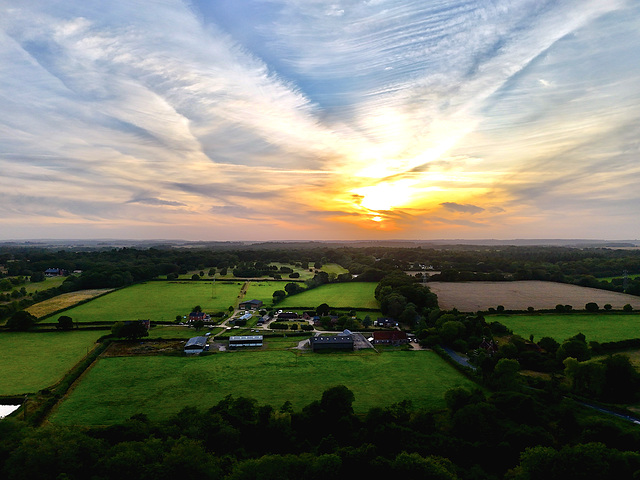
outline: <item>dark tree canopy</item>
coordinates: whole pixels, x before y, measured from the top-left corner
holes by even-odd
[[[73,327],[73,321],[71,317],[66,315],[63,315],[58,318],[58,324],[56,328],[60,329],[61,330],[71,330]]]
[[[33,315],[26,311],[22,310],[15,313],[9,318],[7,322],[7,326],[10,330],[23,331],[29,330],[36,322],[37,318]]]

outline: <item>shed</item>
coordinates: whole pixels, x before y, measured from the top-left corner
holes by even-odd
[[[262,301],[255,299],[253,299],[248,301],[242,302],[239,305],[239,309],[244,310],[254,310],[259,308],[262,307],[263,303]]]
[[[255,336],[233,336],[229,337],[229,348],[246,347],[261,347],[263,344],[263,335],[257,335]]]
[[[354,341],[352,335],[340,334],[342,335],[328,336],[315,336],[310,338],[310,344],[313,351],[334,349],[345,350],[354,350]]]
[[[207,345],[208,337],[206,336],[197,336],[189,339],[186,343],[184,347],[184,353],[188,355],[198,355],[209,348],[208,343]]]

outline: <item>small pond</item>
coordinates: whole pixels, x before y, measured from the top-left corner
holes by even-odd
[[[19,405],[0,405],[0,418],[3,418],[16,410],[21,406]]]

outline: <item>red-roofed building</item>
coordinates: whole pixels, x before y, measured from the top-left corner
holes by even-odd
[[[395,330],[391,331],[373,331],[374,344],[399,345],[408,343],[409,341],[407,334],[402,331]]]

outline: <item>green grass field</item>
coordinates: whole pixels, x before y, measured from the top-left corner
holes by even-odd
[[[260,300],[264,303],[265,306],[269,306],[272,304],[273,292],[277,290],[283,290],[287,282],[273,282],[263,281],[261,282],[251,282],[244,298],[244,301],[255,299]]]
[[[334,274],[338,275],[344,273],[348,273],[348,270],[341,266],[337,264],[333,263],[329,263],[322,266],[321,270],[326,272],[330,274]]]
[[[33,283],[28,281],[25,284],[17,287],[18,291],[23,285],[27,293],[33,293],[37,291],[41,291],[61,286],[64,280],[68,277],[58,276],[56,277],[45,277],[45,280],[41,282],[37,282]]]
[[[234,282],[227,284],[217,281],[213,287],[211,282],[174,282],[158,281],[139,284],[114,292],[82,305],[73,308],[65,312],[77,322],[101,321],[112,322],[124,320],[147,319],[154,321],[174,321],[177,315],[187,315],[195,305],[200,305],[205,312],[226,311],[229,306],[236,304],[242,282]]]
[[[549,336],[560,342],[579,333],[583,333],[588,341],[608,342],[640,337],[640,315],[636,314],[576,314],[509,315],[493,316],[486,317],[487,323],[496,320],[505,325],[516,333],[526,338],[532,333],[537,341],[544,336]]]
[[[355,412],[362,413],[375,406],[386,406],[409,398],[416,407],[439,408],[444,406],[443,396],[446,390],[455,386],[473,386],[470,382],[434,353],[426,351],[388,352],[381,354],[297,354],[287,351],[271,351],[249,352],[244,351],[192,358],[163,356],[103,358],[99,360],[51,417],[51,421],[57,424],[97,425],[121,422],[136,413],[143,412],[153,419],[161,419],[177,412],[185,406],[210,407],[228,395],[253,397],[261,403],[278,407],[289,399],[296,410],[321,397],[323,390],[343,383],[355,393]]]
[[[73,331],[67,332],[32,333],[22,332],[0,332],[0,395],[14,395],[26,393],[32,393],[55,384],[79,361],[92,349],[97,339],[106,332],[100,331]]]
[[[346,283],[327,284],[305,292],[300,293],[290,297],[286,297],[282,302],[277,305],[278,308],[315,307],[323,303],[327,303],[330,307],[344,308],[348,307],[359,308],[379,308],[379,304],[375,298],[374,294],[377,283],[373,282],[352,282]]]

